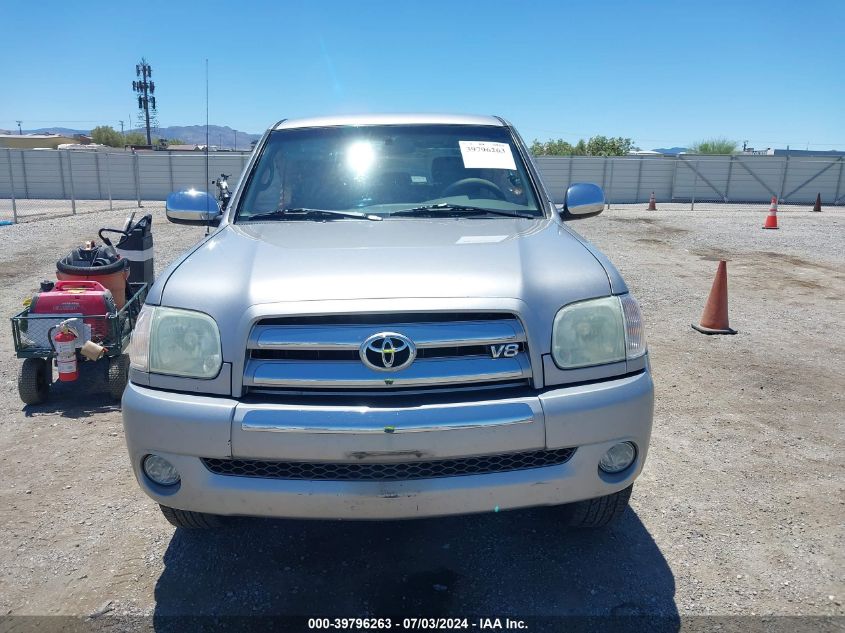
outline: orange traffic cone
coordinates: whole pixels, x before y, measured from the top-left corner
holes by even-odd
[[[821,200],[820,193],[818,193],[817,196],[815,203],[813,207],[812,211],[817,212],[821,212]]]
[[[728,291],[726,261],[722,260],[718,266],[716,275],[701,318],[700,325],[691,324],[693,328],[702,333],[710,335],[715,334],[734,334],[738,332],[729,327],[728,310]]]
[[[648,210],[652,211],[657,210],[656,203],[655,195],[653,191],[650,196],[649,203],[647,209]]]
[[[771,202],[771,206],[768,215],[762,228],[767,229],[778,229],[777,212],[777,198],[772,196]]]

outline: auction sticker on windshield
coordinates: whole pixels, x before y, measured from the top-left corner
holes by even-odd
[[[460,150],[465,168],[484,168],[516,170],[515,164],[511,149],[507,143],[483,141],[459,141]]]

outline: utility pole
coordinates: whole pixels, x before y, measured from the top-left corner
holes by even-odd
[[[235,130],[234,133],[234,146],[233,148],[236,152],[237,150],[237,130]]]
[[[22,135],[22,131],[21,127],[22,121],[20,120],[16,120],[17,125],[19,129],[19,135]]]
[[[143,57],[140,62],[136,66],[136,76],[141,79],[132,82],[133,91],[137,92],[138,106],[139,110],[143,110],[146,130],[146,135],[147,145],[151,145],[151,120],[150,109],[153,109],[153,119],[155,119],[156,109],[155,86],[154,82],[150,80],[152,73],[152,68]]]
[[[124,124],[124,120],[120,120],[119,122],[121,127],[121,135],[125,142]]]

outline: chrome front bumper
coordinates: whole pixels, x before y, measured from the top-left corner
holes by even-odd
[[[312,518],[381,519],[463,514],[542,505],[555,505],[606,495],[627,487],[640,473],[647,454],[653,416],[653,384],[648,370],[630,377],[550,390],[536,396],[429,407],[427,416],[417,407],[366,410],[354,407],[291,407],[266,404],[246,406],[235,399],[172,393],[129,384],[123,398],[124,427],[133,471],[143,490],[158,503],[181,509],[228,515]],[[266,479],[214,474],[205,467],[200,458],[223,458],[380,463],[404,460],[430,460],[522,450],[578,447],[574,455],[565,464],[505,472],[403,481],[331,481]],[[602,454],[617,441],[634,441],[639,452],[631,468],[614,476],[600,472],[597,465]],[[165,489],[151,482],[141,471],[141,461],[151,452],[169,459],[181,473],[181,483]]]

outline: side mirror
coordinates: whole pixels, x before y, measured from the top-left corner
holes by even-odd
[[[564,220],[590,217],[600,214],[604,208],[605,198],[602,189],[597,185],[590,183],[573,183],[568,187],[561,216]]]
[[[195,224],[200,225],[209,224],[218,225],[222,215],[217,200],[207,192],[192,189],[169,193],[166,202],[166,215],[169,221],[180,224]]]

